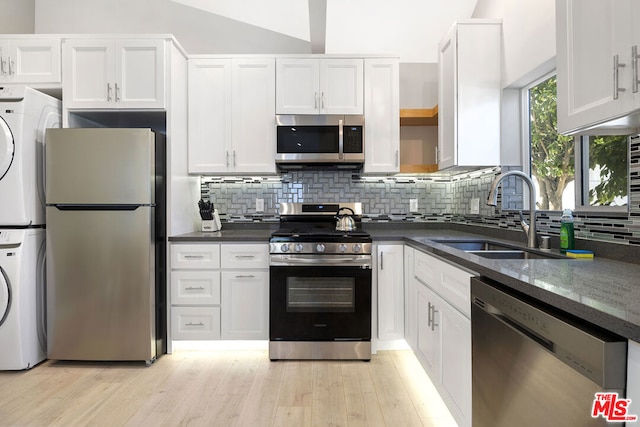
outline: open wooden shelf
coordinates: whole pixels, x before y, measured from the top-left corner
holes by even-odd
[[[438,164],[400,164],[400,173],[430,173],[438,171]]]
[[[400,109],[400,126],[438,126],[438,105],[430,109]]]

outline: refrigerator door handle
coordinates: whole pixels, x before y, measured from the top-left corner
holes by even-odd
[[[68,204],[57,204],[52,206],[59,210],[64,211],[134,211],[141,207],[152,207],[155,205],[125,204],[95,205]]]

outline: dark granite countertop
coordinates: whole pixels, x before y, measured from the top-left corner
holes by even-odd
[[[594,259],[553,259],[495,260],[468,253],[434,241],[439,240],[467,238],[482,238],[514,244],[514,240],[507,240],[495,236],[496,232],[483,227],[451,227],[445,224],[425,225],[363,225],[372,236],[375,242],[401,242],[449,261],[489,279],[585,321],[618,334],[628,339],[640,342],[640,265],[599,257],[596,250]],[[214,233],[204,233],[196,232],[170,237],[169,242],[220,242],[231,241],[254,242],[268,242],[271,231],[278,225],[260,226],[250,227],[223,227],[222,231]],[[523,233],[511,234],[502,230],[497,230],[498,236],[512,238]]]

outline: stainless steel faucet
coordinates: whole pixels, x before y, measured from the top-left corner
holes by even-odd
[[[509,176],[518,176],[529,186],[529,212],[530,224],[527,224],[522,215],[522,211],[519,211],[521,223],[521,227],[527,236],[527,246],[530,248],[537,248],[536,223],[536,191],[532,180],[528,175],[520,171],[508,171],[497,176],[492,185],[486,203],[491,206],[496,206],[497,202],[497,190],[502,180]]]

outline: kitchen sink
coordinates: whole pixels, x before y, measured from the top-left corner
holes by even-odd
[[[491,259],[556,259],[565,258],[563,255],[545,252],[537,250],[524,249],[517,246],[486,240],[481,240],[475,239],[473,240],[434,240],[434,242],[452,247],[468,253]]]

